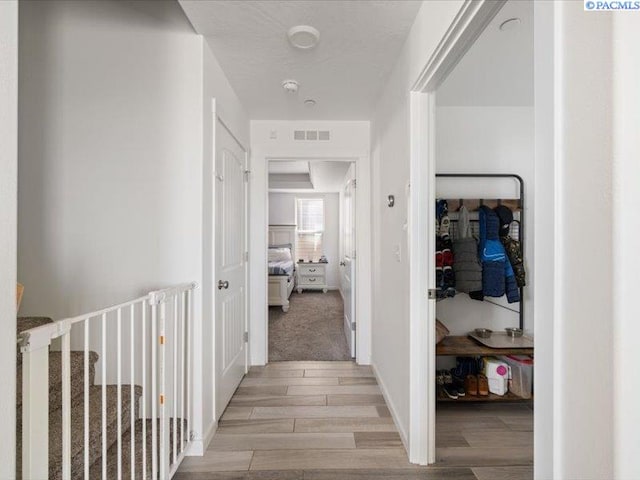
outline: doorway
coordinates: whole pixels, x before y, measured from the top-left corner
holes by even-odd
[[[533,447],[536,443],[536,458],[546,456],[550,446],[541,444],[542,435],[534,435],[533,404],[539,414],[535,418],[536,432],[552,432],[552,416],[547,403],[551,376],[541,375],[540,368],[547,367],[552,356],[545,341],[552,317],[542,318],[534,313],[545,310],[549,300],[533,294],[540,291],[536,278],[547,274],[548,268],[539,261],[533,239],[547,239],[553,231],[537,232],[532,210],[541,202],[534,188],[539,179],[537,149],[546,140],[547,128],[538,130],[535,117],[546,114],[537,108],[545,102],[534,96],[541,83],[546,83],[552,70],[542,71],[534,76],[532,61],[549,52],[534,50],[534,27],[537,34],[549,28],[548,23],[538,23],[538,6],[531,2],[503,2],[494,4],[473,4],[457,22],[414,86],[411,99],[412,149],[411,180],[411,227],[412,277],[411,312],[412,370],[411,424],[428,426],[410,431],[410,458],[415,463],[434,464],[447,457],[447,450],[439,450],[448,426],[452,425],[463,409],[472,409],[464,415],[480,418],[476,411],[523,410],[504,414],[522,422],[488,446],[506,442],[509,448],[521,449],[519,460],[532,476]],[[494,208],[503,200],[514,199],[513,218],[528,225],[521,239],[526,245],[523,251],[527,280],[522,304],[488,298],[479,314],[469,294],[463,294],[459,300],[445,300],[436,304],[442,281],[436,255],[436,236],[442,223],[442,209],[436,212],[436,197],[451,201],[454,215],[459,215],[459,206],[473,197],[482,206]],[[505,396],[490,391],[488,397],[500,401],[472,401],[463,388],[447,397],[448,403],[438,401],[437,379],[459,366],[461,357],[492,357],[499,360],[510,354],[530,355],[534,350],[514,352],[495,351],[482,353],[457,351],[448,358],[454,364],[444,365],[442,348],[436,345],[436,316],[449,319],[445,324],[455,336],[469,341],[467,334],[478,327],[489,328],[502,335],[507,327],[524,327],[524,334],[541,339],[535,371],[535,399],[516,399],[513,403],[502,402],[512,393],[508,379]],[[447,179],[436,179],[436,173],[457,174],[519,174],[524,180],[524,189],[509,184],[489,185],[485,179],[471,186],[467,180],[454,185]],[[488,42],[523,33],[527,35],[525,51],[517,48],[522,43],[515,39],[502,42],[515,57],[515,62],[495,57],[500,48],[491,48],[492,58],[479,59],[476,51]],[[504,68],[511,68],[513,75],[526,79],[526,85],[512,76],[495,82],[487,80]],[[482,149],[490,143],[499,151],[488,153]],[[474,103],[473,97],[483,93],[485,100]],[[423,214],[414,209],[428,204]],[[516,99],[526,93],[527,98],[521,103]],[[482,342],[473,341],[472,346],[478,349]],[[552,171],[545,175],[552,184]],[[523,326],[519,322],[521,313],[525,316]],[[528,199],[521,200],[523,189]],[[520,367],[507,366],[513,372]],[[470,307],[476,314],[468,316]],[[502,127],[491,128],[502,121]],[[491,96],[486,88],[493,87]]]
[[[267,295],[268,311],[268,361],[341,361],[354,359],[356,350],[356,259],[354,253],[356,241],[355,213],[355,162],[348,161],[296,159],[276,160],[268,161],[268,253],[267,257],[268,279]]]

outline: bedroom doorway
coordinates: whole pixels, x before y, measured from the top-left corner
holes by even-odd
[[[268,345],[268,361],[342,361],[355,359],[355,307],[356,303],[355,274],[355,163],[351,161],[290,159],[286,160],[270,160],[268,166]]]

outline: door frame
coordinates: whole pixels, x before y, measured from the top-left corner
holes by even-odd
[[[259,155],[264,162],[264,170],[262,175],[257,175],[255,179],[263,185],[265,211],[264,216],[264,224],[255,227],[263,229],[266,237],[269,225],[268,216],[268,200],[269,196],[268,181],[268,164],[272,161],[289,161],[293,160],[310,161],[337,161],[354,163],[356,184],[356,278],[361,279],[356,287],[356,363],[366,365],[371,364],[371,331],[372,325],[370,312],[371,298],[370,282],[363,282],[362,279],[371,279],[371,209],[370,194],[371,190],[370,167],[370,158],[368,154],[354,154],[347,152],[343,155],[310,155],[306,153],[297,156],[290,151],[282,154],[275,152]],[[264,308],[261,312],[253,312],[254,317],[258,317],[254,325],[259,325],[255,332],[250,333],[250,342],[263,342],[264,357],[252,363],[264,365],[268,362],[268,304],[265,291],[263,302]],[[262,259],[251,259],[255,261],[264,261],[264,281],[266,286],[268,279],[268,273],[266,263],[268,246],[265,241]]]
[[[435,463],[435,412],[436,408],[435,387],[435,299],[429,300],[427,292],[435,287],[435,269],[433,265],[435,253],[435,238],[433,230],[435,213],[433,208],[424,206],[435,206],[435,130],[436,92],[438,88],[507,1],[481,0],[465,2],[442,39],[422,70],[410,91],[410,186],[409,209],[410,309],[410,323],[409,458],[411,462],[423,465]]]
[[[215,176],[216,175],[218,136],[218,123],[225,129],[244,153],[245,184],[244,233],[244,251],[248,253],[249,203],[249,188],[247,180],[249,161],[249,150],[239,139],[225,121],[221,117],[218,111],[216,99],[212,99],[213,143],[212,159],[213,157],[212,172],[212,212],[213,218],[211,242],[211,283],[209,287],[212,298],[212,318],[213,322],[212,335],[212,369],[211,373],[213,390],[212,395],[212,417],[214,421],[214,426],[207,439],[205,445],[210,441],[217,425],[216,410],[217,371],[216,330],[217,315],[215,290],[218,274],[216,267],[217,258],[216,254],[217,220],[216,222],[217,203],[216,203],[218,188]],[[245,252],[244,272],[245,288],[245,299],[244,318],[245,332],[249,331],[249,277],[249,263]],[[245,374],[249,371],[249,344],[245,340]],[[206,290],[203,294],[207,294]]]

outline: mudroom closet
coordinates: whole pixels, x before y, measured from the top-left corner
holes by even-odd
[[[436,91],[435,138],[436,177],[435,182],[435,224],[432,231],[435,238],[436,319],[435,378],[436,416],[436,465],[515,465],[530,466],[533,462],[533,433],[535,385],[532,378],[535,366],[533,298],[534,200],[536,193],[534,160],[533,9],[531,2],[508,1]]]

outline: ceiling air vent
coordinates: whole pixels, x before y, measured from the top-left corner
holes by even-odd
[[[301,130],[294,130],[294,140],[321,141],[326,141],[330,140],[330,131],[325,131],[309,130],[305,131]]]

